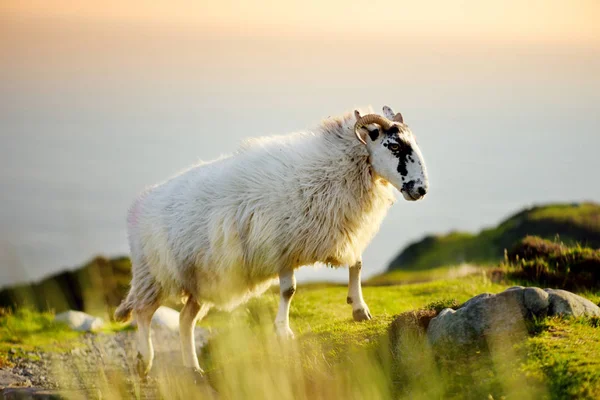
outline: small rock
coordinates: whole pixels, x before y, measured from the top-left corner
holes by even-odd
[[[169,331],[177,332],[179,329],[179,312],[171,308],[163,306],[160,306],[153,315],[151,324],[152,328],[165,329]],[[137,322],[133,321],[131,325],[135,326]]]
[[[11,387],[24,386],[31,386],[31,381],[22,375],[16,374],[7,370],[0,369],[0,389]]]
[[[78,311],[70,310],[59,314],[55,316],[55,321],[65,323],[72,329],[78,331],[87,331],[89,332],[101,329],[104,324],[103,320],[101,318],[95,317],[85,313]]]
[[[18,351],[14,348],[12,348],[9,350],[10,354],[16,354],[17,352]]]
[[[157,309],[157,310],[153,316],[152,321],[152,327],[156,328],[158,327],[167,329],[173,331],[179,331],[179,312],[171,308],[162,306]]]

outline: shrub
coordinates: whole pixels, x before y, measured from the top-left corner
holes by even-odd
[[[600,250],[577,246],[567,246],[563,244],[542,239],[538,237],[527,236],[507,253],[508,260],[515,268],[513,275],[518,278],[533,281],[552,286],[558,286],[571,289],[578,288],[600,288]]]

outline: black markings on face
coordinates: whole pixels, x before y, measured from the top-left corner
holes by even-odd
[[[399,132],[399,130],[397,126],[392,126],[391,128],[384,132],[389,135],[395,134],[398,134]]]
[[[368,131],[369,137],[370,137],[372,141],[374,141],[378,138],[379,134],[379,130],[377,129],[373,129],[375,130],[370,130]]]
[[[383,146],[389,149],[392,154],[399,160],[397,170],[402,176],[403,182],[405,177],[408,173],[407,166],[408,162],[415,162],[413,155],[412,145],[407,141],[400,137],[398,126],[394,126],[383,133],[387,136],[386,137],[383,142]]]

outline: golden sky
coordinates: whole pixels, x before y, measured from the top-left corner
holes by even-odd
[[[525,41],[598,43],[600,36],[600,0],[507,0],[497,1],[475,0],[438,1],[360,0],[298,0],[284,1],[262,0],[245,1],[223,0],[212,1],[174,0],[114,0],[92,1],[54,0],[2,0],[0,4],[0,13],[11,18],[36,17],[63,18],[69,20],[84,20],[89,19],[122,23],[159,25],[171,29],[191,29],[262,34],[277,33],[294,36],[312,36],[326,33],[343,35],[348,37],[399,36],[408,34],[427,37],[447,37],[485,39],[502,41],[520,39]]]

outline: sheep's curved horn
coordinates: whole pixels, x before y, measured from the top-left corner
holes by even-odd
[[[381,126],[385,130],[389,129],[394,124],[389,120],[379,115],[375,114],[368,114],[361,117],[357,120],[355,124],[354,129],[355,134],[360,142],[366,145],[366,142],[361,136],[358,132],[358,129],[366,125],[371,124],[377,124]]]

